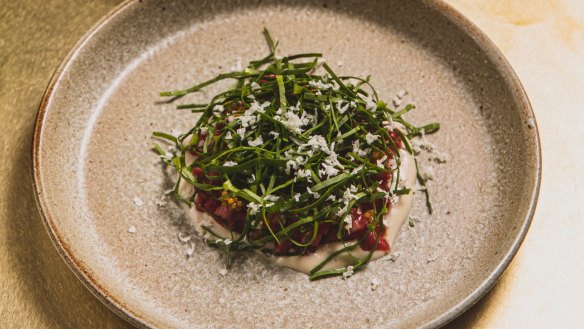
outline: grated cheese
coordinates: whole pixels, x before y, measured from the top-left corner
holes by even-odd
[[[143,206],[144,203],[140,198],[136,197],[133,200],[133,202],[136,207],[140,207]]]
[[[264,142],[262,136],[259,136],[258,138],[252,141],[248,141],[248,145],[254,147],[256,147],[260,145],[264,144]]]
[[[370,146],[375,140],[379,139],[380,136],[378,135],[374,135],[369,132],[365,135],[366,141]]]

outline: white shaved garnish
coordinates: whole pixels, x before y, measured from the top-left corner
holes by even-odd
[[[252,141],[248,141],[248,145],[254,147],[256,147],[263,144],[264,142],[262,136],[259,136],[259,137]]]
[[[343,220],[343,221],[345,224],[345,229],[348,231],[352,229],[352,225],[353,221],[352,222],[352,217],[348,215],[346,215]]]
[[[233,241],[231,239],[227,238],[222,241],[225,245],[230,245]]]
[[[246,115],[250,115],[256,113],[265,113],[265,108],[267,108],[270,104],[269,102],[265,102],[261,104],[260,105],[257,101],[253,101],[250,106],[250,107],[245,113]]]
[[[190,243],[189,249],[188,247],[185,252],[187,256],[188,257],[192,256],[194,252],[194,244]]]
[[[232,136],[231,131],[229,131],[225,134],[224,139],[227,140],[231,140],[232,138]]]
[[[281,122],[291,130],[294,132],[298,133],[302,133],[303,129],[300,127],[308,125],[310,123],[310,119],[307,117],[306,112],[303,112],[300,117],[296,113],[290,112],[286,112],[284,115],[285,120],[281,120]]]
[[[267,134],[270,136],[274,136],[272,137],[277,138],[279,135],[279,133],[274,131],[271,131]]]
[[[335,107],[338,111],[340,114],[344,114],[348,109],[350,105],[350,104],[348,101],[343,107],[342,103],[342,100],[338,100],[335,106]]]
[[[265,197],[264,195],[264,200],[267,201],[275,202],[279,200],[280,197],[272,195],[266,195]]]
[[[365,137],[366,141],[369,145],[373,143],[375,140],[379,139],[380,136],[371,134],[372,133],[368,132]]]
[[[261,87],[258,83],[254,82],[253,81],[250,85],[251,90],[254,91],[261,89]]]
[[[221,114],[224,110],[224,109],[223,105],[218,104],[213,107],[213,113],[217,114]]]
[[[318,81],[310,80],[309,83],[310,86],[318,89],[321,90],[333,89],[334,88],[333,84],[328,83],[324,83],[320,81]]]
[[[294,200],[297,202],[299,202],[301,194],[300,193],[296,193],[294,196]]]
[[[304,178],[308,178],[307,179],[308,182],[312,182],[311,175],[311,174],[310,170],[306,169],[299,169],[296,173],[298,177]]]
[[[392,252],[389,259],[393,262],[397,261],[397,259],[401,256],[401,252],[397,251],[396,252]]]
[[[376,288],[380,285],[380,281],[376,278],[372,278],[370,284],[371,282],[371,289],[372,291],[376,290]]]
[[[333,201],[333,202],[337,200],[337,197],[334,195],[329,195],[326,200],[329,201]]]
[[[353,275],[354,273],[353,266],[347,266],[346,270],[347,271],[343,272],[343,279],[347,279]]]
[[[351,188],[347,188],[344,193],[343,195],[343,199],[346,201],[349,201],[353,199],[356,199],[356,195],[351,190]],[[356,193],[356,190],[355,191]]]
[[[317,199],[321,196],[320,195],[318,192],[313,192],[310,187],[307,187],[307,192],[312,195],[313,195],[314,198]]]
[[[222,276],[226,276],[228,273],[227,269],[221,269],[220,271],[219,269],[219,274]]]
[[[377,166],[383,169],[385,169],[385,166],[387,162],[388,157],[386,156],[388,155],[384,155],[382,158],[376,161]]]
[[[354,175],[360,172],[363,168],[363,166],[361,165],[355,168],[351,171],[351,174]]]
[[[241,139],[245,138],[246,129],[242,127],[236,130],[236,132],[240,137]]]
[[[226,161],[223,165],[223,166],[230,167],[238,165],[238,163],[233,161]]]
[[[136,197],[133,200],[133,202],[136,207],[140,207],[144,205],[144,203],[140,198]]]
[[[136,227],[132,225],[133,226],[129,226],[128,229],[128,233],[132,233],[130,234],[136,233]]]
[[[377,107],[377,105],[375,101],[373,99],[371,95],[366,95],[358,94],[365,103],[365,106],[367,110],[372,111],[370,112],[376,111]]]
[[[326,163],[322,163],[322,169],[318,171],[321,176],[326,176],[329,178],[338,174],[339,172],[340,171],[333,166]]]
[[[250,215],[254,215],[255,214],[259,211],[262,206],[262,205],[258,203],[250,202],[247,206],[250,210]]]

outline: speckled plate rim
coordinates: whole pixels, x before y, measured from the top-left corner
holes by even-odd
[[[517,75],[502,53],[490,38],[460,12],[442,0],[420,0],[427,6],[434,9],[459,28],[467,33],[485,52],[505,79],[507,84],[514,87],[512,92],[515,99],[522,105],[520,109],[524,118],[533,118],[532,141],[535,148],[535,168],[536,172],[532,182],[533,190],[529,202],[530,206],[518,233],[504,257],[483,282],[483,283],[452,308],[424,324],[421,328],[434,328],[444,326],[467,310],[483,297],[496,283],[507,268],[519,249],[529,229],[535,213],[541,184],[542,166],[542,157],[539,131],[532,107],[525,91]],[[40,103],[33,131],[32,160],[33,186],[36,202],[45,227],[58,252],[73,272],[89,291],[116,314],[133,325],[142,328],[154,328],[134,312],[121,300],[112,294],[91,275],[65,242],[48,209],[44,195],[44,189],[42,179],[42,168],[40,162],[40,153],[42,141],[41,136],[44,126],[45,116],[55,88],[62,78],[66,68],[93,36],[124,11],[134,6],[139,0],[126,0],[111,11],[96,23],[73,47],[63,59],[50,80]]]

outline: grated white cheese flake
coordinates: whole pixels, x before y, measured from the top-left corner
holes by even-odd
[[[359,94],[361,98],[365,103],[365,105],[366,109],[372,112],[376,111],[377,109],[377,105],[375,101],[373,99],[371,95],[365,95]]]
[[[187,248],[185,252],[187,256],[188,257],[192,256],[194,252],[194,245],[191,243],[189,248],[188,249]]]
[[[294,200],[297,202],[299,202],[301,194],[300,193],[296,193],[294,196]]]
[[[376,163],[379,168],[385,169],[385,166],[387,162],[387,155],[384,155],[381,159],[377,160],[377,162]]]
[[[217,114],[221,114],[224,110],[224,107],[222,105],[218,104],[213,107],[213,113]]]
[[[371,290],[376,290],[376,288],[380,285],[380,281],[376,278],[373,278],[371,281]]]
[[[311,173],[310,170],[306,169],[299,169],[296,173],[298,177],[303,178],[307,178],[307,181],[310,182],[312,181],[311,177]]]
[[[375,140],[379,139],[379,137],[378,135],[374,135],[369,132],[365,136],[367,144],[372,144]]]
[[[329,178],[333,176],[336,176],[339,172],[340,171],[333,166],[326,163],[322,163],[322,169],[318,171],[321,176],[326,176]]]
[[[136,207],[140,207],[144,205],[144,203],[140,198],[136,197],[133,200],[133,202]]]
[[[318,89],[321,90],[333,89],[334,88],[333,84],[328,83],[324,83],[320,81],[316,81],[313,80],[309,81],[309,85]]]
[[[251,83],[250,86],[251,90],[254,91],[261,89],[261,86],[257,83],[255,81]]]
[[[236,133],[241,137],[239,138],[243,139],[245,138],[246,129],[243,127],[236,129]]]
[[[227,140],[232,140],[232,136],[231,131],[229,131],[225,134],[224,139]]]
[[[353,266],[347,266],[346,270],[347,271],[343,272],[343,279],[347,279],[353,275],[354,273]]]
[[[307,192],[312,195],[313,195],[314,198],[317,199],[321,196],[320,195],[318,192],[313,192],[310,187],[307,187]]]
[[[351,104],[347,102],[343,107],[342,104],[342,100],[338,100],[335,106],[335,107],[338,111],[340,114],[344,114],[348,109],[350,105]]]
[[[360,172],[363,168],[363,166],[361,165],[355,168],[351,171],[351,174],[354,175]]]
[[[238,165],[238,163],[233,161],[226,161],[223,165],[223,166],[230,167]]]
[[[264,200],[267,201],[275,202],[279,200],[280,197],[273,195],[266,195],[265,197],[264,195]]]
[[[343,221],[345,224],[345,229],[348,231],[352,229],[352,223],[353,225],[352,217],[348,215],[346,215],[343,220]]]
[[[219,269],[219,274],[222,276],[226,276],[228,273],[227,269],[221,269],[220,271]]]
[[[262,206],[262,205],[258,203],[250,202],[247,206],[250,210],[250,215],[253,215],[257,213]]]
[[[254,147],[256,147],[263,144],[264,142],[262,136],[259,136],[259,137],[252,141],[248,141],[248,145]]]
[[[133,226],[129,226],[128,229],[128,233],[134,234],[135,232],[136,234],[136,227],[132,225]]]

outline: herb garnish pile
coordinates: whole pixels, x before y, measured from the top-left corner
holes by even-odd
[[[266,57],[251,62],[244,70],[221,74],[214,78],[185,90],[162,92],[160,96],[179,98],[221,80],[234,79],[235,86],[218,94],[205,104],[186,104],[177,106],[201,115],[193,129],[177,137],[157,131],[154,136],[174,143],[178,151],[170,156],[158,145],[154,145],[164,162],[175,167],[179,175],[174,194],[178,200],[196,206],[232,232],[231,238],[221,237],[207,227],[208,242],[228,251],[228,267],[235,251],[254,250],[277,255],[308,255],[323,243],[342,242],[345,246],[310,271],[310,280],[345,273],[347,268],[320,270],[335,256],[355,250],[358,246],[370,252],[363,258],[353,257],[354,263],[349,270],[357,270],[366,264],[376,250],[388,251],[389,247],[383,236],[385,229],[383,218],[397,197],[411,192],[399,184],[400,147],[413,154],[409,140],[416,135],[432,133],[440,128],[436,122],[419,128],[409,123],[402,116],[415,107],[410,104],[397,110],[380,100],[368,77],[339,76],[325,63],[319,60],[321,53],[308,53],[276,57],[276,44],[266,29],[263,29],[270,51]],[[195,191],[189,196],[179,194],[180,182],[192,185]],[[419,183],[425,183],[418,174]]]

